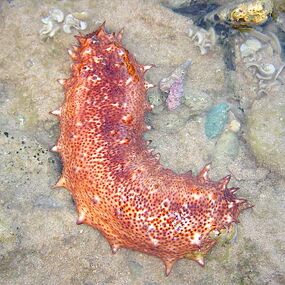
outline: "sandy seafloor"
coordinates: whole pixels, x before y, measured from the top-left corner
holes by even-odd
[[[216,150],[217,139],[209,140],[203,132],[204,113],[211,104],[224,101],[233,102],[237,93],[242,93],[244,101],[256,91],[250,72],[246,80],[238,74],[239,67],[230,75],[226,70],[222,49],[219,45],[203,56],[188,35],[188,29],[192,25],[189,19],[177,14],[154,1],[127,0],[123,1],[15,1],[0,0],[0,7],[0,285],[64,284],[101,285],[137,284],[148,285],[171,284],[185,285],[228,284],[285,284],[285,245],[284,200],[285,186],[284,163],[278,164],[279,159],[284,161],[284,115],[277,110],[284,110],[284,89],[270,96],[280,96],[257,102],[244,103],[245,116],[239,118],[242,126],[238,134],[239,153],[232,156],[231,150],[225,153],[219,149],[221,157],[215,157],[211,174],[212,179],[218,179],[230,173],[234,175],[230,186],[240,186],[239,195],[251,201],[256,206],[242,213],[235,238],[227,242],[217,245],[206,258],[204,269],[196,263],[185,259],[178,262],[169,277],[165,277],[163,263],[156,258],[128,250],[120,250],[116,255],[112,255],[108,244],[97,231],[89,227],[76,225],[76,211],[70,195],[66,190],[51,190],[52,186],[60,175],[61,165],[59,157],[49,151],[56,141],[59,131],[58,121],[48,113],[59,106],[63,99],[63,91],[56,79],[69,77],[70,60],[66,49],[76,42],[72,35],[59,31],[52,39],[42,40],[38,33],[44,24],[40,22],[54,6],[61,9],[66,13],[88,11],[89,15],[87,32],[91,32],[105,20],[108,31],[117,31],[124,26],[124,44],[142,64],[153,63],[158,67],[147,74],[147,79],[156,84],[176,67],[191,57],[193,64],[186,78],[187,91],[196,90],[192,96],[199,98],[199,92],[206,92],[209,103],[200,113],[182,106],[178,111],[168,112],[162,102],[156,102],[156,107],[148,119],[154,128],[145,136],[152,139],[157,152],[161,153],[161,162],[179,173],[192,169],[195,173],[212,158]],[[262,141],[276,124],[275,119],[281,124],[275,135],[269,134],[273,150],[266,156],[266,147],[260,156],[252,150],[249,140],[256,136],[258,141]],[[156,87],[148,93],[155,98],[163,98]],[[249,125],[248,118],[262,128]],[[277,161],[269,161],[277,152]]]

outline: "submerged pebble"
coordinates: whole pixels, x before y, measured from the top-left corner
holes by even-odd
[[[228,120],[228,112],[230,108],[228,104],[226,103],[221,103],[212,107],[208,112],[206,116],[205,127],[205,133],[207,137],[211,139],[216,137],[222,133]]]
[[[181,79],[179,79],[173,83],[170,88],[169,95],[166,100],[166,103],[169,110],[174,110],[181,105],[181,98],[182,98],[184,94],[183,89],[183,80]]]
[[[254,56],[256,53],[257,52],[262,48],[262,44],[261,43],[258,39],[254,38],[248,38],[240,47],[240,51],[242,59],[243,58],[250,56]]]
[[[224,163],[234,160],[237,156],[239,152],[239,142],[238,137],[236,133],[229,130],[226,130],[221,136],[218,140],[214,150],[214,156],[215,160],[218,160]]]
[[[241,125],[239,121],[235,119],[233,119],[230,123],[228,127],[229,130],[235,133],[239,132]]]
[[[190,114],[193,115],[197,115],[206,110],[212,105],[212,99],[211,95],[203,91],[196,89],[192,88],[190,80],[185,85],[185,89],[184,104],[188,107],[190,108]]]
[[[148,100],[150,104],[154,106],[158,106],[162,105],[164,101],[163,96],[160,92],[157,92],[155,91],[149,94],[148,95]]]

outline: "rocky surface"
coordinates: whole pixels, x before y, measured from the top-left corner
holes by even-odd
[[[285,177],[285,95],[284,87],[277,90],[269,96],[264,97],[254,102],[250,113],[248,117],[248,141],[258,161],[273,169],[277,172]]]
[[[221,98],[227,98],[227,82],[221,47],[217,46],[203,57],[187,34],[192,22],[170,11],[157,1],[128,0],[124,1],[37,1],[1,1],[0,6],[0,105],[0,283],[4,285],[33,284],[82,284],[86,285],[105,284],[117,285],[122,284],[154,285],[167,284],[284,284],[284,218],[284,195],[285,181],[274,173],[275,165],[269,163],[270,171],[256,166],[254,158],[249,152],[249,145],[243,139],[237,158],[225,168],[221,167],[222,159],[212,168],[211,177],[217,179],[231,172],[237,180],[233,179],[231,185],[241,187],[240,194],[250,200],[256,207],[241,214],[236,237],[230,242],[219,245],[212,251],[203,268],[188,260],[178,262],[170,276],[165,278],[162,263],[155,258],[136,252],[121,250],[113,257],[104,238],[96,231],[86,226],[75,226],[76,214],[73,202],[67,190],[51,190],[61,171],[60,159],[49,151],[58,136],[58,121],[48,113],[59,106],[63,99],[63,91],[55,80],[69,76],[70,61],[66,49],[76,42],[71,35],[59,31],[52,39],[41,40],[39,33],[42,26],[41,20],[54,6],[67,13],[88,11],[88,32],[92,31],[105,20],[108,31],[116,31],[125,26],[124,44],[143,64],[153,63],[158,67],[147,74],[147,80],[156,84],[177,66],[190,58],[194,62],[185,79],[186,93],[188,86],[193,90],[193,98],[202,94],[205,101],[194,101],[186,94],[186,103],[172,113],[167,113],[162,96],[148,119],[154,127],[145,137],[153,140],[152,144],[161,155],[161,163],[181,173],[192,168],[195,173],[211,159],[219,138],[209,141],[203,131],[205,112]],[[255,103],[251,116],[258,116],[262,102]],[[274,101],[278,106],[278,100],[270,98],[267,103],[271,107]],[[159,94],[158,89],[150,90],[150,97]],[[268,113],[267,120],[280,125]],[[248,90],[254,90],[247,80]],[[218,145],[219,153],[225,154]],[[251,131],[257,127],[250,124]],[[262,137],[262,131],[258,130],[258,135]]]

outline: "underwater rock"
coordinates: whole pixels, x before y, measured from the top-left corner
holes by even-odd
[[[233,132],[236,133],[238,133],[240,129],[241,125],[239,121],[235,119],[233,119],[229,124],[228,129]]]
[[[255,101],[253,105],[247,121],[248,125],[247,139],[252,151],[255,155],[258,161],[269,167],[284,176],[285,176],[285,102],[284,91],[281,86],[275,93]]]
[[[169,110],[173,110],[180,106],[181,102],[181,98],[182,98],[184,94],[183,89],[183,79],[181,78],[177,80],[171,85],[169,92],[169,95],[166,100],[167,106]]]
[[[239,156],[234,160],[236,161],[231,162],[227,167],[228,170],[236,180],[240,181],[245,180],[243,181],[248,181],[252,180],[253,181],[263,181],[269,173],[269,170],[262,167],[256,167],[255,163],[253,161],[249,163],[245,163],[245,161],[244,152],[242,155],[240,150]]]
[[[275,7],[274,7],[276,11],[276,12],[281,14],[281,13],[285,12],[285,4],[284,0],[274,0],[274,3]]]
[[[242,3],[232,10],[230,14],[230,20],[232,24],[238,27],[243,26],[252,26],[261,25],[265,23],[271,15],[273,11],[273,2],[269,0],[257,0],[253,1],[249,1]]]
[[[242,58],[249,57],[255,57],[256,52],[257,52],[262,48],[262,44],[258,39],[254,38],[249,38],[240,46],[240,50],[241,56]]]
[[[226,130],[220,137],[218,140],[214,149],[213,156],[213,160],[215,161],[219,160],[218,161],[223,164],[228,164],[228,163],[233,161],[238,156],[239,150],[239,141],[236,133],[229,130]]]
[[[163,78],[160,82],[159,86],[161,91],[169,94],[166,100],[166,103],[169,110],[174,110],[181,105],[181,100],[184,94],[183,81],[185,77],[185,75],[192,62],[191,60],[187,60],[187,61],[176,68],[171,74],[171,75],[166,78]]]
[[[184,90],[185,95],[184,96],[184,101],[183,101],[186,106],[190,108],[190,114],[193,115],[197,115],[204,111],[210,107],[212,103],[212,97],[207,93],[203,91],[199,90],[196,89],[190,86],[192,82],[188,81],[190,82],[186,82]]]
[[[240,145],[238,135],[241,127],[241,123],[236,119],[234,114],[231,110],[228,113],[228,120],[229,122],[226,127],[225,130],[217,140],[215,145],[211,152],[213,166],[223,172],[228,171],[228,166],[234,162],[238,158],[240,150]]]
[[[172,84],[179,79],[184,77],[187,70],[190,66],[192,62],[191,60],[188,60],[182,64],[175,69],[168,77],[162,79],[159,84],[159,87],[162,92],[168,93],[170,89]]]
[[[178,131],[183,127],[184,127],[186,123],[190,116],[189,108],[187,107],[182,105],[180,108],[172,112],[169,112],[169,111],[165,109],[160,112],[160,113],[156,114],[150,113],[148,116],[150,119],[152,123],[151,123],[155,130],[161,130],[167,133],[174,133]]]
[[[234,28],[238,28],[251,27],[261,25],[265,23],[271,16],[273,11],[274,5],[273,1],[269,0],[257,0],[243,1],[244,2],[239,1],[228,1],[228,3],[222,6],[218,9],[207,15],[206,20],[222,22],[231,24]]]
[[[149,94],[148,95],[148,100],[150,104],[156,107],[157,106],[159,106],[163,104],[164,100],[163,96],[160,92],[156,92],[156,89],[155,91]]]
[[[282,14],[278,15],[278,17],[276,21],[278,25],[283,32],[285,32],[285,15],[284,13],[280,13]]]
[[[222,133],[226,124],[228,120],[228,112],[230,108],[228,104],[226,103],[220,103],[211,108],[208,112],[206,116],[205,126],[204,127],[206,136],[211,139],[216,137]]]

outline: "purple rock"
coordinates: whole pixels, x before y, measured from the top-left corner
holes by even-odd
[[[174,110],[181,105],[181,99],[182,98],[184,93],[183,86],[183,82],[182,78],[180,78],[172,84],[169,91],[169,94],[166,100],[166,103],[169,110]]]

